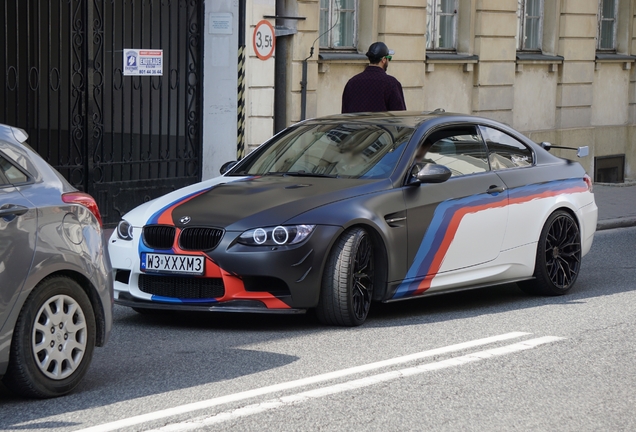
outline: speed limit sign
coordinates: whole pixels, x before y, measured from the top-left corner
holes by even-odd
[[[275,46],[275,32],[273,27],[267,20],[262,20],[256,25],[253,37],[253,44],[254,50],[258,58],[262,60],[267,60],[273,55]]]

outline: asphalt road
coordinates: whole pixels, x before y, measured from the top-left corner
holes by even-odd
[[[366,324],[357,328],[332,328],[320,326],[312,315],[282,316],[223,314],[175,314],[150,317],[116,306],[114,331],[107,347],[96,350],[90,371],[78,390],[67,397],[39,402],[19,399],[0,386],[0,429],[24,431],[127,430],[383,430],[554,430],[565,431],[636,430],[636,297],[636,227],[598,232],[591,253],[585,257],[577,285],[568,296],[551,298],[525,296],[514,284],[374,307]]]

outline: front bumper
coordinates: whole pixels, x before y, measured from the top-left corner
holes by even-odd
[[[204,312],[224,312],[278,314],[304,314],[307,309],[286,308],[288,309],[271,309],[266,307],[262,302],[255,300],[233,300],[210,305],[202,305],[183,303],[164,303],[153,301],[148,301],[136,298],[125,292],[119,292],[115,303],[119,305],[134,308],[160,310]]]
[[[145,273],[140,270],[140,251],[147,251],[146,247],[138,244],[138,240],[128,241],[120,240],[114,232],[109,241],[109,250],[114,274],[115,302],[121,305],[138,308],[202,311],[226,311],[268,313],[299,313],[308,308],[315,307],[318,302],[322,272],[325,260],[333,240],[342,232],[342,228],[335,226],[317,226],[309,239],[299,245],[276,247],[261,247],[245,246],[235,242],[240,232],[226,232],[218,246],[213,251],[187,252],[190,254],[204,256],[206,260],[205,277],[171,274]],[[185,282],[196,287],[203,279],[214,279],[223,285],[223,292],[212,297],[182,298],[178,295],[165,295],[163,288],[160,295],[153,286],[154,282]],[[135,229],[133,234],[136,239],[141,238],[141,229]]]

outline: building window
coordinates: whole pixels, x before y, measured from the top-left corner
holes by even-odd
[[[616,48],[617,6],[618,0],[601,0],[599,7],[599,15],[598,19],[599,25],[598,29],[597,48],[599,50],[615,50]]]
[[[344,48],[352,49],[356,47],[356,24],[357,18],[356,14],[357,8],[357,0],[320,0],[320,48],[334,48],[332,49]]]
[[[426,48],[429,50],[455,50],[456,46],[457,0],[427,0],[427,19]]]
[[[543,0],[518,0],[518,22],[517,45],[517,50],[532,51],[541,50],[542,38],[542,34]]]

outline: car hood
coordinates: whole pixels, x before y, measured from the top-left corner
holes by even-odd
[[[291,218],[315,208],[344,199],[388,189],[392,183],[387,179],[379,180],[284,176],[234,177],[222,176],[181,189],[138,207],[125,215],[125,219],[136,226],[151,224],[162,224],[180,226],[211,226],[225,229],[242,231],[256,227],[282,224]],[[320,223],[320,221],[308,220],[304,223]]]

